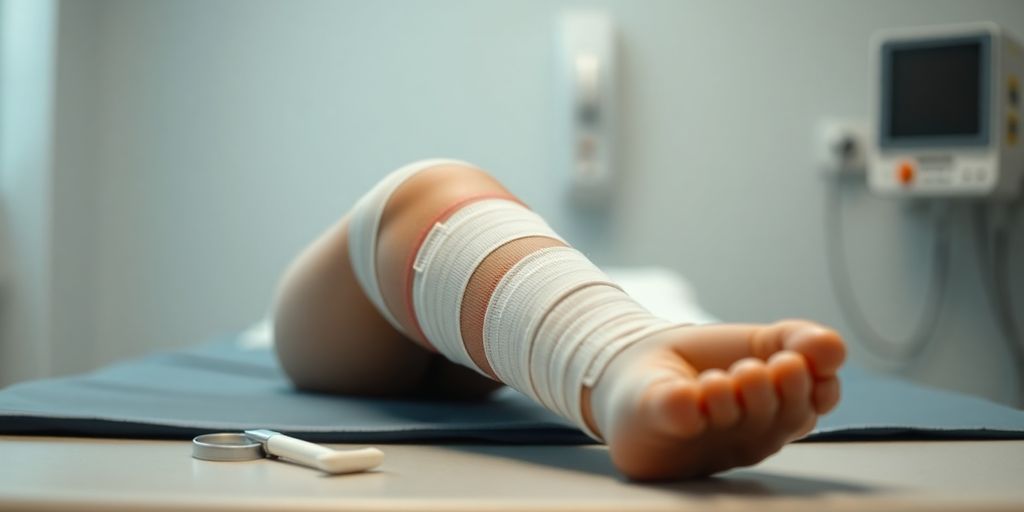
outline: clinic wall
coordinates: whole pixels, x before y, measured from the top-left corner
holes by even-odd
[[[52,189],[53,121],[56,43],[57,37],[57,3],[45,0],[0,0],[0,385],[46,374],[51,370],[51,264],[53,204]]]
[[[57,96],[57,243],[65,257],[55,261],[60,318],[55,347],[78,346],[55,367],[70,372],[157,348],[183,345],[241,328],[266,312],[279,274],[289,259],[387,171],[410,160],[433,155],[459,156],[489,168],[576,244],[604,264],[666,264],[691,278],[708,310],[730,321],[764,321],[793,316],[816,318],[846,330],[827,279],[823,222],[828,184],[814,169],[813,127],[822,116],[867,117],[866,46],[871,31],[886,26],[993,19],[1024,36],[1024,2],[772,2],[697,1],[564,3],[541,1],[491,2],[194,2],[76,1],[61,3],[60,81]],[[611,10],[621,34],[621,185],[604,213],[574,211],[564,202],[566,176],[558,154],[553,84],[553,32],[557,15],[566,5],[597,5]],[[842,191],[856,291],[880,330],[897,337],[919,311],[928,273],[930,227],[920,216],[894,201],[877,199],[853,184]],[[944,310],[941,335],[917,365],[896,369],[854,347],[855,356],[869,364],[1006,402],[1016,401],[1013,372],[981,294],[966,226],[957,216],[951,295]]]

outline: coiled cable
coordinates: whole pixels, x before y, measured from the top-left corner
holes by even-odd
[[[936,332],[940,313],[949,280],[949,267],[951,250],[949,213],[945,204],[935,203],[935,233],[932,248],[931,278],[928,287],[926,304],[912,332],[905,339],[891,340],[882,335],[867,318],[854,292],[848,265],[840,188],[842,184],[840,180],[834,180],[834,184],[830,187],[829,202],[826,208],[826,238],[829,275],[842,313],[854,334],[866,349],[880,359],[905,366],[917,360]]]
[[[975,248],[986,295],[995,314],[997,323],[1009,350],[1014,358],[1019,388],[1019,400],[1024,399],[1024,331],[1017,322],[1014,312],[1010,271],[1011,253],[1011,227],[1020,211],[1023,201],[1019,200],[1005,206],[997,221],[992,220],[989,209],[993,206],[986,204],[976,204],[972,211],[973,229]]]

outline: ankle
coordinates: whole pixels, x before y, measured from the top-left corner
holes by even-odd
[[[592,431],[600,436],[606,444],[611,444],[623,421],[627,421],[635,417],[637,401],[658,382],[668,379],[679,379],[678,369],[671,368],[669,363],[676,360],[666,342],[666,335],[672,331],[665,331],[651,336],[625,349],[612,360],[602,376],[593,387],[584,389],[584,417]]]

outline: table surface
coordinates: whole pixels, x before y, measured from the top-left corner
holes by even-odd
[[[189,441],[170,441],[0,436],[0,509],[35,510],[414,510],[727,510],[753,508],[769,510],[1024,510],[1024,441],[809,442],[790,445],[760,465],[694,481],[654,485],[627,482],[616,473],[602,446],[378,445],[387,454],[384,464],[374,472],[336,477],[274,459],[243,462],[211,462],[192,459]]]

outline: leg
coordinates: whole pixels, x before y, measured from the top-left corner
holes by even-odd
[[[765,326],[729,325],[664,329],[628,303],[613,287],[597,282],[573,290],[534,317],[504,329],[485,329],[486,319],[502,318],[501,308],[494,307],[510,274],[523,269],[528,258],[570,252],[556,235],[536,230],[481,253],[462,289],[460,301],[431,323],[428,308],[441,308],[446,288],[423,288],[436,300],[416,300],[414,279],[420,263],[438,257],[426,248],[422,234],[437,235],[446,246],[445,232],[456,231],[453,211],[476,197],[515,199],[484,172],[464,164],[436,165],[408,177],[391,194],[382,209],[376,243],[375,271],[361,282],[373,279],[380,292],[378,306],[387,310],[394,328],[388,331],[374,318],[377,332],[403,332],[420,347],[439,348],[443,354],[496,378],[496,360],[521,390],[536,392],[530,385],[546,373],[535,364],[526,369],[497,357],[511,349],[513,360],[524,354],[494,341],[502,339],[545,342],[541,357],[550,349],[576,362],[591,349],[561,350],[562,338],[593,348],[596,339],[625,349],[612,354],[606,369],[574,395],[582,405],[574,410],[571,401],[553,405],[549,396],[537,400],[575,419],[609,444],[614,463],[629,477],[644,479],[682,478],[755,463],[813,427],[816,417],[832,408],[839,398],[835,373],[845,354],[842,342],[835,333],[810,322],[792,321]],[[369,359],[377,366],[396,366],[384,372],[409,385],[422,378],[422,355],[407,347],[391,350],[405,340],[399,335]],[[589,314],[601,329],[586,335],[549,327],[560,322],[570,325]],[[603,309],[587,310],[581,298],[588,294],[601,300]],[[358,323],[362,330],[373,322],[357,313],[345,321]],[[543,288],[547,281],[525,278],[523,289]],[[454,262],[466,252],[435,250]],[[375,389],[379,374],[354,387]],[[294,364],[296,380],[302,383],[306,369]],[[562,366],[551,364],[553,380],[561,377]],[[322,328],[354,328],[339,320]],[[343,279],[335,285],[352,284],[351,268]],[[330,381],[332,368],[322,368],[321,379]],[[452,317],[458,325],[441,329]],[[339,265],[342,260],[333,257],[327,265]],[[553,337],[540,335],[548,331],[563,333]],[[396,364],[389,357],[404,357],[412,355]],[[302,315],[318,313],[300,307]],[[359,352],[354,344],[343,352]],[[295,358],[318,359],[306,353]],[[564,388],[571,399],[575,388]],[[515,378],[527,374],[528,382]],[[328,385],[326,389],[351,389]]]
[[[453,397],[482,395],[496,388],[497,384],[449,361],[413,342],[389,325],[366,297],[352,273],[348,250],[348,219],[347,215],[302,252],[285,273],[278,291],[274,309],[275,349],[284,370],[298,387],[312,391],[368,395],[440,394]]]

